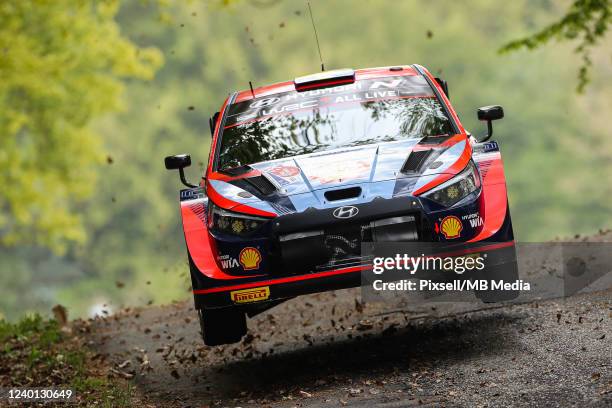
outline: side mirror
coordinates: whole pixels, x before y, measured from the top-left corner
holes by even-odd
[[[493,134],[492,121],[495,120],[502,119],[504,116],[504,112],[502,107],[498,105],[492,105],[488,106],[482,107],[477,110],[477,116],[480,121],[487,121],[488,132],[485,138],[479,141],[483,142],[491,138]]]
[[[190,155],[186,154],[178,154],[180,155],[167,156],[164,160],[165,165],[166,169],[171,170],[181,169],[187,167],[191,166],[191,159]]]
[[[189,167],[191,164],[191,159],[190,155],[186,154],[179,154],[165,157],[164,161],[166,169],[171,170],[179,170],[179,174],[181,182],[186,186],[192,188],[199,187],[196,185],[194,185],[186,181],[184,170],[185,167]]]
[[[447,81],[442,79],[438,77],[435,77],[436,82],[438,83],[443,90],[446,97],[450,99],[448,88],[448,84]]]
[[[220,112],[215,112],[215,114],[211,117],[209,119],[209,124],[211,132],[211,138],[214,136],[216,123],[220,114]]]

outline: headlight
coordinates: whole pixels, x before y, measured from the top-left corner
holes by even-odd
[[[449,207],[457,203],[470,194],[476,191],[480,188],[481,183],[479,175],[475,166],[471,160],[465,170],[453,178],[429,191],[423,195],[423,196],[444,206]]]
[[[239,213],[231,212],[220,208],[211,203],[209,207],[208,218],[208,225],[211,230],[239,236],[244,236],[256,231],[269,219],[251,216]]]

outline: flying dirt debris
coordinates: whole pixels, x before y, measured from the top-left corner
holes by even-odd
[[[258,315],[249,322],[249,334],[238,344],[213,347],[203,346],[199,340],[197,327],[187,323],[193,318],[190,302],[167,306],[140,309],[96,322],[92,336],[96,346],[111,361],[124,365],[123,372],[133,375],[138,392],[148,396],[152,403],[167,406],[271,406],[275,407],[344,405],[366,407],[378,404],[475,406],[488,404],[537,406],[552,405],[606,406],[612,404],[612,373],[609,356],[612,331],[612,290],[516,305],[432,304],[411,305],[410,309],[394,309],[391,305],[362,304],[358,288],[304,296],[279,305],[275,313]],[[594,237],[580,237],[576,241],[612,241],[612,232],[606,231]],[[148,355],[150,368],[141,368],[142,355]],[[532,273],[548,274],[547,270],[535,264]]]

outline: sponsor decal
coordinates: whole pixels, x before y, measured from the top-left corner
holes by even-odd
[[[495,141],[491,141],[483,143],[478,143],[474,145],[474,152],[477,153],[486,153],[495,151],[499,151],[499,146],[497,142]]]
[[[485,142],[483,145],[483,151],[485,152],[494,151],[498,151],[499,149],[498,143],[495,141],[491,141],[489,142]]]
[[[241,198],[250,198],[254,196],[250,193],[246,191],[241,191],[237,193],[237,196]]]
[[[247,113],[243,115],[237,117],[237,122],[243,122],[258,118],[257,117],[257,112],[253,112],[251,113]]]
[[[268,176],[269,176],[281,186],[286,186],[297,182],[301,179],[299,175],[301,170],[297,167],[292,165],[277,165],[268,170],[265,170]]]
[[[310,176],[311,182],[315,182],[321,184],[330,184],[332,183],[358,179],[368,177],[371,171],[371,163],[363,160],[351,161],[344,160],[338,161],[330,161],[322,159],[320,160],[314,160],[307,164],[307,168],[305,169],[305,173]],[[341,156],[346,159],[348,156]]]
[[[236,303],[247,303],[256,302],[268,299],[270,295],[270,290],[268,286],[264,286],[266,287],[261,287],[246,289],[235,291],[230,292],[230,296],[232,301]]]
[[[475,228],[479,227],[483,225],[483,220],[479,213],[473,213],[466,215],[462,216],[462,220],[464,221],[468,221],[471,227]]]
[[[204,198],[204,194],[201,188],[198,187],[198,188],[182,190],[180,192],[180,201],[184,201],[197,199]]]
[[[454,239],[459,237],[463,227],[461,220],[455,216],[446,216],[440,223],[440,230],[446,239]]]
[[[336,218],[341,219],[346,219],[351,218],[357,215],[359,211],[357,207],[351,206],[342,206],[344,207],[340,207],[336,208],[333,212],[333,216]]]
[[[237,259],[233,258],[228,255],[220,255],[216,258],[223,269],[229,269],[234,268],[239,266]]]
[[[432,90],[424,79],[418,76],[403,76],[401,77],[390,77],[385,79],[367,80],[359,80],[351,84],[309,90],[301,92],[291,91],[278,94],[273,97],[269,97],[241,102],[231,105],[228,117],[226,121],[226,127],[246,121],[263,118],[267,116],[291,112],[296,110],[321,108],[332,104],[352,102],[359,103],[382,99],[409,97],[434,97]]]
[[[293,177],[299,174],[300,172],[298,168],[294,166],[277,166],[269,170],[269,172],[275,175],[282,177]]]
[[[272,98],[259,99],[249,105],[249,108],[254,109],[272,105],[277,103],[281,101],[281,99],[277,97],[270,97]]]
[[[239,255],[239,261],[242,266],[244,270],[249,270],[258,269],[262,258],[260,253],[258,249],[251,247],[247,247],[242,249]]]

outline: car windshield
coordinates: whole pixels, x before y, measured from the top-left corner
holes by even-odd
[[[451,123],[426,80],[421,76],[397,76],[358,81],[348,85],[318,89],[302,92],[292,91],[235,103],[230,106],[222,133],[218,157],[218,169],[224,170],[260,162],[335,149],[376,143],[447,134],[451,134]]]

